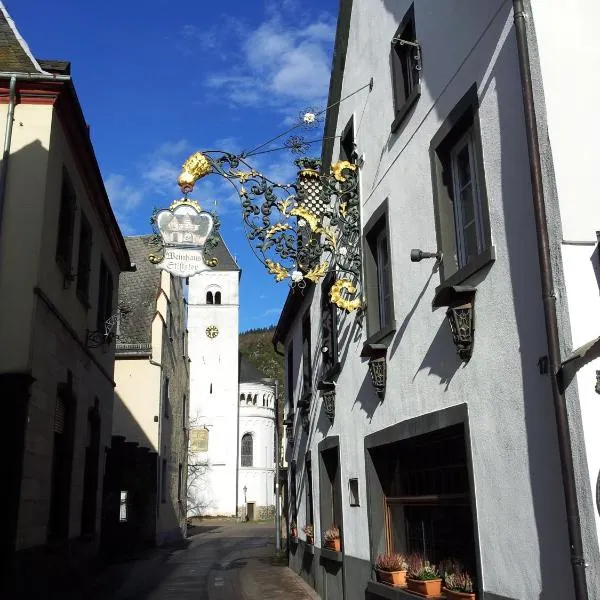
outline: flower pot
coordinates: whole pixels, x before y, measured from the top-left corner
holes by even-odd
[[[448,589],[444,587],[443,590],[446,595],[446,600],[476,600],[476,594],[472,593],[453,591]]]
[[[325,547],[334,551],[339,552],[341,551],[341,541],[338,537],[337,539],[331,540],[327,540],[325,543]]]
[[[437,597],[441,596],[442,579],[422,580],[407,578],[408,591],[413,591],[426,597]]]
[[[296,538],[298,537],[297,529],[296,528],[292,528],[291,531],[291,537]]]
[[[314,544],[314,540],[313,536],[311,536],[307,534],[306,537],[306,543],[310,545],[312,545]]]
[[[389,585],[402,587],[406,587],[406,571],[385,571],[376,569],[377,580],[382,583],[385,583]]]

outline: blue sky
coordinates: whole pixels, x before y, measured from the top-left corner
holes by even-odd
[[[307,107],[325,108],[338,0],[262,0],[217,2],[178,0],[130,0],[95,2],[76,0],[5,0],[5,6],[37,58],[71,60],[74,83],[91,130],[93,143],[113,208],[125,235],[149,233],[149,218],[154,207],[164,207],[181,195],[175,182],[182,163],[193,151],[204,149],[242,150],[252,148],[281,132]],[[251,253],[243,233],[237,200],[215,175],[198,182],[192,197],[209,209],[217,199],[217,209],[222,221],[222,236],[243,270],[241,289],[241,331],[275,323],[288,290],[286,282],[277,284]],[[294,181],[294,155],[284,150],[256,157],[257,167],[270,178],[282,182]],[[301,130],[299,135],[313,136]]]

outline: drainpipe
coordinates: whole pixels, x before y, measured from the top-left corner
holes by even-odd
[[[9,101],[6,125],[2,162],[0,174],[0,237],[2,226],[3,210],[5,201],[8,166],[12,136],[16,95],[16,76],[12,75],[10,79],[9,90]]]
[[[573,458],[565,396],[559,387],[558,376],[561,362],[555,292],[554,292],[549,239],[542,176],[542,168],[535,110],[526,25],[527,16],[524,10],[523,0],[513,0],[514,19],[518,52],[529,159],[533,206],[535,218],[542,291],[549,356],[551,383],[558,437],[558,447],[560,459],[567,519],[575,600],[588,600],[581,526],[578,508]]]
[[[237,521],[239,515],[238,505],[239,491],[239,476],[240,454],[240,435],[239,437],[240,429],[240,386],[238,382],[237,392],[237,413],[236,444],[236,467],[235,490],[235,516]],[[238,372],[238,381],[239,383],[239,370]]]

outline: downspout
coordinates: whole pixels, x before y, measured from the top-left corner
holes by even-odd
[[[235,490],[235,514],[236,520],[239,516],[238,502],[239,496],[239,475],[240,453],[240,435],[239,437],[240,429],[240,397],[239,374],[240,368],[238,364],[238,377],[237,400],[237,422],[236,445],[236,467]]]
[[[3,211],[5,202],[8,167],[13,127],[14,116],[16,96],[16,75],[12,75],[10,79],[9,90],[9,101],[7,117],[4,143],[1,168],[0,173],[0,238],[2,229]]]
[[[567,519],[575,600],[588,600],[588,595],[585,571],[586,565],[584,557],[581,525],[578,508],[573,458],[565,396],[559,387],[558,376],[561,365],[556,300],[554,291],[549,240],[542,175],[542,168],[535,110],[526,25],[527,16],[524,10],[523,0],[513,0],[513,8],[523,100],[532,190],[532,196],[535,219],[543,301],[548,345],[551,383],[558,437],[558,447],[560,459]]]

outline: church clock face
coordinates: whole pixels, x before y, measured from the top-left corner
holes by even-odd
[[[216,325],[211,325],[206,328],[206,335],[210,338],[212,339],[218,336],[219,331]]]

